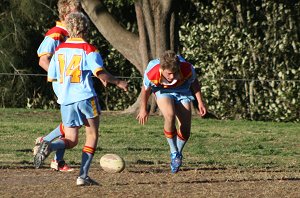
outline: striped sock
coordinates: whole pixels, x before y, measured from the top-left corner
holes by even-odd
[[[173,153],[178,151],[177,147],[176,136],[176,128],[173,132],[169,132],[165,130],[164,131],[165,136],[170,147],[170,152]]]
[[[58,137],[66,135],[64,133],[64,127],[62,123],[58,126],[46,136],[42,138],[44,139],[43,140],[50,142],[54,140],[54,139]]]
[[[82,151],[82,158],[80,170],[80,174],[79,176],[84,179],[88,176],[88,174],[89,168],[93,158],[95,152],[95,148],[90,147],[88,146],[84,146],[83,150]]]
[[[185,134],[183,133],[179,130],[177,132],[177,141],[176,143],[178,147],[178,152],[181,153],[182,153],[182,151],[184,147],[190,136],[190,133]]]

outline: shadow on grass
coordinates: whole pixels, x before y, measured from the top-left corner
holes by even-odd
[[[33,152],[32,149],[20,149],[15,151],[19,152],[29,153]]]
[[[24,161],[16,162],[0,162],[0,169],[35,169],[34,164],[33,166],[33,161],[22,160]],[[76,163],[73,161],[72,161],[67,164],[69,164],[73,167],[76,168],[80,168],[80,163]],[[50,165],[49,164],[45,164],[38,169],[49,169],[50,167]]]
[[[191,184],[212,183],[234,183],[247,182],[251,182],[270,181],[300,181],[300,178],[296,178],[296,177],[294,178],[278,178],[260,179],[248,179],[250,178],[242,179],[201,179],[197,180],[179,181],[172,181],[172,183],[185,184]],[[158,183],[156,182],[138,182],[138,184],[145,185],[153,185]],[[161,181],[160,184],[168,184],[171,182],[167,181]]]

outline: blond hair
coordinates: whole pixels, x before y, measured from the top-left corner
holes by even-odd
[[[67,15],[69,16],[67,17],[65,22],[67,31],[68,31],[69,35],[69,37],[73,38],[76,37],[83,37],[87,30],[89,26],[89,21],[87,17],[81,12],[73,12]],[[79,34],[84,34],[82,35]]]
[[[166,50],[160,57],[160,68],[163,70],[167,69],[175,73],[179,71],[179,67],[180,63],[179,59],[175,52],[171,50]]]
[[[81,9],[81,7],[80,0],[59,0],[57,4],[59,15],[60,20],[63,21],[64,21],[66,16],[73,11],[80,11]]]

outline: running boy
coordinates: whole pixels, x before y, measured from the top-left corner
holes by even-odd
[[[39,59],[39,65],[46,71],[48,71],[50,60],[54,53],[57,46],[66,40],[68,36],[68,32],[65,27],[65,19],[68,14],[72,12],[79,11],[81,10],[80,0],[59,0],[57,4],[58,8],[59,18],[61,20],[56,22],[56,26],[50,29],[46,34],[44,39],[38,48],[37,52]],[[64,128],[61,122],[56,128],[47,135],[43,137],[38,137],[35,142],[35,146],[33,149],[33,154],[36,155],[38,149],[41,142],[44,140],[49,142],[55,139],[55,138],[64,137]],[[63,158],[65,150],[61,149],[56,152],[56,154],[51,162],[50,167],[55,170],[65,172],[73,171],[73,169],[66,164]],[[53,88],[56,95],[57,89],[57,83],[53,83]]]
[[[69,33],[69,38],[57,47],[54,55],[50,63],[48,74],[48,81],[52,82],[57,81],[59,84],[57,92],[58,102],[61,106],[61,112],[62,120],[64,125],[65,137],[51,142],[43,141],[39,148],[38,152],[34,158],[34,165],[38,169],[51,151],[62,149],[70,149],[77,145],[78,141],[78,131],[81,126],[85,124],[86,136],[86,141],[82,151],[82,157],[79,177],[77,179],[77,186],[98,184],[88,176],[89,167],[91,163],[97,146],[98,138],[100,108],[96,93],[93,86],[92,74],[100,79],[114,84],[127,92],[127,82],[119,80],[106,71],[103,66],[103,61],[97,49],[93,46],[85,41],[85,36],[88,29],[88,19],[82,12],[74,12],[69,14],[66,20],[66,26]]]
[[[164,134],[170,147],[170,153],[171,161],[170,165],[172,173],[177,173],[182,163],[182,154],[183,148],[190,136],[191,124],[191,116],[192,102],[194,99],[193,92],[198,103],[199,116],[204,116],[206,113],[206,109],[202,100],[199,82],[198,82],[194,68],[191,64],[187,62],[181,57],[176,55],[174,51],[169,50],[163,53],[159,60],[157,59],[150,61],[145,71],[144,76],[143,85],[141,93],[141,104],[139,114],[136,116],[140,124],[144,125],[148,119],[147,102],[151,93],[153,92],[155,96],[157,104],[164,118]],[[178,130],[176,127],[176,119],[178,123]]]

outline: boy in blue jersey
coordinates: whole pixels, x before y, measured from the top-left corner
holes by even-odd
[[[164,118],[164,133],[170,148],[170,153],[171,161],[170,165],[172,173],[177,173],[182,163],[183,154],[182,153],[184,146],[190,137],[191,123],[191,115],[192,103],[195,95],[198,105],[199,115],[203,117],[206,113],[206,109],[202,100],[199,82],[198,82],[194,68],[191,64],[187,62],[181,57],[176,55],[174,51],[169,50],[164,52],[160,58],[150,61],[145,71],[144,76],[143,85],[141,93],[141,102],[140,111],[137,117],[140,124],[144,125],[148,121],[147,102],[151,93],[154,93],[157,104]],[[176,127],[176,119],[178,123],[178,130]]]
[[[126,81],[122,81],[116,78],[106,71],[103,65],[103,61],[97,49],[93,46],[85,41],[84,38],[88,29],[88,18],[82,13],[78,12],[74,12],[69,14],[66,20],[66,26],[69,33],[69,38],[63,43],[58,46],[51,60],[48,72],[48,81],[53,82],[57,81],[59,83],[57,92],[58,102],[61,106],[61,110],[62,120],[64,125],[65,137],[51,142],[43,141],[39,148],[38,152],[34,158],[34,164],[36,168],[39,168],[47,156],[53,151],[61,149],[70,149],[77,145],[78,141],[78,132],[81,126],[85,124],[86,136],[86,141],[82,151],[82,157],[79,177],[77,178],[76,182],[78,186],[99,184],[92,180],[88,175],[89,168],[91,163],[97,146],[98,138],[100,108],[95,90],[94,91],[92,76],[93,75],[100,79],[114,84],[120,88],[126,91],[128,86]]]
[[[39,65],[47,72],[51,58],[55,51],[56,47],[67,39],[68,35],[68,31],[66,30],[64,22],[67,15],[72,12],[81,10],[80,0],[59,0],[57,4],[58,8],[59,16],[60,21],[57,21],[55,26],[49,30],[47,32],[44,39],[38,48],[37,52],[39,59]],[[38,137],[35,142],[35,146],[33,149],[33,154],[36,155],[38,149],[40,144],[43,140],[47,141],[51,141],[57,138],[64,136],[64,128],[62,122],[52,131],[47,135],[43,137]],[[64,156],[64,149],[56,151],[56,154],[51,162],[50,167],[55,170],[65,172],[73,171],[73,169],[66,164],[63,158]],[[55,93],[57,93],[57,83],[53,83],[53,88]]]

